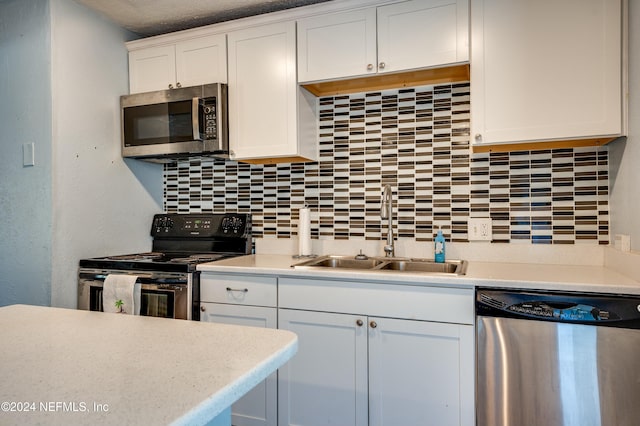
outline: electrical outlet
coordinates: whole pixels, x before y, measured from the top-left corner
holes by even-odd
[[[468,218],[468,241],[492,241],[492,222],[491,218]]]
[[[625,252],[629,252],[630,250],[630,235],[620,234],[615,234],[614,239],[614,247],[619,250]]]

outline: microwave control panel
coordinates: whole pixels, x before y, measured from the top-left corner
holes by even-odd
[[[200,99],[200,113],[201,133],[204,140],[217,140],[217,101],[215,97],[209,97]]]

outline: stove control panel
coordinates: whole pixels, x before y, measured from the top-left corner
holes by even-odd
[[[221,228],[222,232],[227,235],[243,235],[246,223],[244,219],[236,215],[232,215],[234,216],[229,216],[222,219]]]
[[[229,213],[225,214],[163,214],[155,215],[152,226],[151,235],[156,238],[180,238],[184,237],[195,238],[214,238],[218,237],[227,238],[244,238],[251,235],[251,214],[244,214]]]

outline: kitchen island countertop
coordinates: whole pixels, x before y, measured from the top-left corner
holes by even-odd
[[[0,327],[4,331],[0,351],[0,362],[3,380],[0,386],[0,424],[190,424],[205,424],[215,418],[228,419],[230,405],[292,357],[297,349],[297,336],[289,331],[169,319],[114,314],[37,306],[13,305],[0,308]]]
[[[244,256],[198,265],[198,270],[205,272],[262,274],[285,276],[296,276],[336,280],[342,279],[357,280],[365,280],[371,282],[399,283],[413,285],[446,286],[465,288],[486,287],[528,289],[640,295],[640,282],[602,266],[535,264],[537,263],[510,263],[469,261],[466,274],[461,276],[451,276],[389,271],[354,270],[323,268],[309,268],[297,269],[290,266],[303,261],[288,255],[276,255],[258,254]]]

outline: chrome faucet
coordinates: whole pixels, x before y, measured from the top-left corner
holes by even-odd
[[[393,221],[392,216],[393,212],[392,197],[392,191],[390,185],[385,185],[383,190],[380,213],[381,219],[388,219],[387,243],[384,247],[385,255],[387,257],[395,257],[394,240],[392,223]]]

